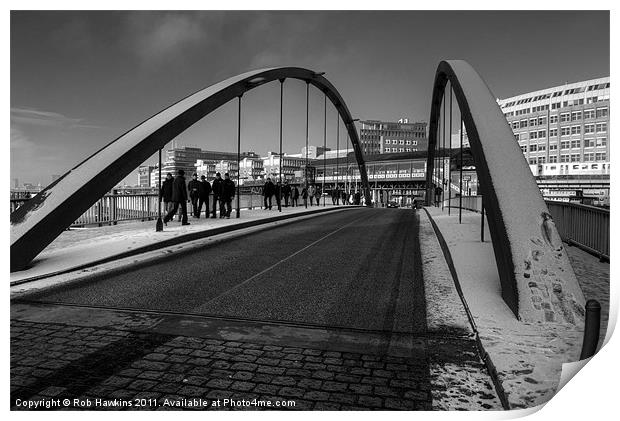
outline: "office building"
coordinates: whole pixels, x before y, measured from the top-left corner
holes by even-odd
[[[609,76],[545,89],[498,100],[499,104],[532,171],[535,176],[609,175],[610,149],[610,81]]]
[[[388,153],[408,153],[422,151],[426,151],[428,147],[427,132],[427,124],[419,122],[411,123],[405,117],[395,122],[386,122],[374,120],[361,121],[360,136],[361,147],[365,155],[370,155]]]

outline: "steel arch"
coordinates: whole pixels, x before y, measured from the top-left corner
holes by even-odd
[[[431,106],[426,182],[427,186],[427,201],[431,198],[432,177],[442,98],[449,79],[464,122],[476,168],[485,206],[504,301],[520,320],[531,321],[582,323],[585,301],[555,226],[552,221],[544,200],[510,128],[492,93],[478,73],[466,61],[460,60],[441,61],[436,71]]]
[[[366,197],[370,197],[367,175],[359,140],[353,119],[342,97],[333,85],[322,75],[307,69],[296,67],[278,67],[252,71],[232,77],[201,90],[177,102],[131,129],[83,161],[11,214],[11,271],[23,269],[68,226],[102,196],[132,171],[171,140],[212,111],[248,91],[271,81],[288,78],[302,80],[313,85],[326,94],[337,110],[344,123],[352,142]]]

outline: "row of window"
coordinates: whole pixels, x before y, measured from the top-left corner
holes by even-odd
[[[600,100],[598,96],[594,96],[584,99],[582,98],[560,102],[556,102],[551,104],[551,110],[556,110],[562,108],[573,106],[588,104],[592,104],[608,99],[608,96],[604,96]],[[506,117],[517,116],[532,113],[530,112],[544,111],[549,110],[549,105],[543,105],[539,106],[535,106],[531,108],[526,108],[520,109],[513,111],[504,113]],[[502,106],[505,108],[514,105],[514,102]]]
[[[582,111],[566,112],[559,115],[555,114],[549,117],[549,123],[552,124],[559,122],[568,122],[581,120],[583,115],[583,119],[604,118],[609,116],[609,111],[608,107],[601,107],[599,108],[586,110]],[[513,129],[539,125],[547,125],[547,117],[545,116],[535,118],[527,119],[512,122],[512,127]]]
[[[520,104],[533,102],[546,99],[558,97],[562,95],[567,95],[581,93],[585,91],[587,90],[584,87],[577,87],[564,90],[556,91],[557,92],[543,94],[532,97],[525,98],[505,104],[505,107],[509,107]],[[599,90],[611,87],[610,86],[610,82],[600,84],[596,84],[588,86],[587,91]]]
[[[597,123],[595,124],[587,124],[582,127],[584,127],[583,134],[607,133],[608,126],[607,123]],[[582,133],[581,126],[577,125],[573,126],[565,126],[560,128],[559,132],[561,136],[579,135]],[[528,133],[529,139],[535,139],[546,138],[546,130],[540,130],[538,131],[531,131]],[[526,140],[526,132],[514,134],[517,141],[522,140]],[[549,130],[549,136],[550,138],[558,136],[558,128],[553,128]]]
[[[530,165],[549,163],[569,163],[582,162],[580,154],[561,154],[558,161],[558,155],[550,155],[548,161],[545,156],[531,157],[527,160]],[[604,151],[600,153],[583,153],[583,162],[596,162],[607,161],[607,155]]]
[[[604,138],[590,139],[578,140],[562,141],[559,145],[561,149],[579,149],[583,146],[584,148],[603,147],[607,147],[607,138],[603,137]],[[546,149],[547,145],[543,144],[529,144],[529,152],[543,151],[547,150]],[[555,143],[551,143],[549,146],[549,151],[557,150],[559,144]],[[521,145],[520,147],[523,152],[527,153],[528,149],[528,145]]]
[[[386,148],[385,147],[384,152],[388,153],[391,152],[410,152],[417,151],[417,148]]]
[[[415,140],[391,139],[386,139],[384,144],[403,145],[410,145],[417,146],[418,142]]]

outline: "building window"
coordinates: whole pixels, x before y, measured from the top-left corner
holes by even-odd
[[[390,148],[385,148],[385,152],[390,152]]]
[[[537,151],[537,144],[531,144],[530,147],[530,152],[534,152]]]
[[[571,121],[574,121],[581,120],[581,115],[582,115],[581,111],[576,111],[578,112],[572,112],[571,115]]]
[[[578,154],[571,154],[570,157],[570,162],[579,162],[580,160],[580,155]]]
[[[570,147],[570,141],[562,141],[560,144],[561,149],[569,149]]]
[[[572,140],[571,143],[571,147],[572,149],[576,148],[580,148],[581,146],[581,141],[579,140]]]
[[[564,113],[560,114],[560,122],[569,122],[570,120],[570,113]]]
[[[606,153],[602,152],[604,153],[596,153],[596,161],[606,161]]]
[[[529,125],[531,126],[535,126],[537,123],[537,119],[534,118],[529,120]]]
[[[512,128],[514,129],[518,129],[519,127],[519,122],[517,121],[513,121],[512,124]]]
[[[526,128],[528,125],[528,121],[526,120],[521,120],[519,124],[519,128]]]
[[[515,133],[514,136],[515,136],[515,140],[518,141],[520,140],[520,136],[519,133]]]
[[[530,158],[529,160],[529,164],[531,165],[535,165],[537,163],[537,159],[535,158]]]
[[[524,154],[527,153],[527,145],[524,145],[520,146],[521,149]]]
[[[594,109],[590,109],[588,110],[584,110],[583,115],[584,119],[590,119],[595,118],[595,111]]]
[[[573,135],[580,134],[581,132],[581,126],[572,126],[571,129],[571,134]]]
[[[546,131],[544,130],[540,130],[542,131],[538,131],[538,138],[546,138]]]
[[[590,162],[595,160],[595,154],[593,153],[584,153],[583,158],[584,156],[584,162]]]
[[[558,116],[556,113],[555,115],[551,115],[549,118],[549,123],[552,124],[557,123],[558,121]]]
[[[595,147],[596,143],[595,139],[584,139],[584,147],[588,148],[589,147]]]
[[[557,137],[558,133],[558,129],[556,128],[552,129],[550,129],[549,132],[549,137]]]
[[[570,134],[570,127],[562,127],[560,132],[561,136],[569,136]]]
[[[606,133],[607,131],[607,123],[597,123],[596,126],[596,132],[599,133]]]
[[[550,152],[552,150],[557,150],[558,147],[557,143],[551,143],[553,144],[549,144],[549,148]]]
[[[538,149],[539,153],[541,151],[545,151],[546,149],[546,145],[542,144],[540,144],[538,145]]]
[[[549,158],[549,163],[557,163],[557,155],[550,155]]]
[[[546,162],[546,157],[542,156],[538,157],[538,163],[541,164],[547,163]]]
[[[604,138],[597,138],[596,141],[596,146],[599,147],[603,147],[607,145],[607,138],[603,137]]]
[[[529,133],[529,139],[536,139],[538,136],[538,132],[534,131],[530,132]]]
[[[546,125],[547,121],[547,117],[539,117],[538,120],[538,125]]]
[[[602,108],[597,108],[596,111],[596,118],[601,118],[606,117],[609,115],[607,106]]]
[[[584,134],[588,134],[596,132],[595,131],[595,125],[593,124],[588,124],[584,125]]]

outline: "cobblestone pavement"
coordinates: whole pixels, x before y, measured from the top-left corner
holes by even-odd
[[[428,364],[424,359],[373,355],[356,352],[338,352],[307,348],[274,346],[255,343],[219,340],[54,324],[13,321],[11,325],[11,400],[13,409],[24,409],[16,402],[61,400],[59,409],[75,409],[74,400],[92,403],[91,409],[105,409],[96,400],[130,402],[134,410],[141,399],[145,409],[180,409],[174,406],[165,406],[165,402],[197,409],[208,409],[209,402],[227,399],[233,400],[282,402],[294,401],[294,410],[357,410],[380,409],[419,410],[430,409],[431,402]],[[72,401],[69,407],[61,406],[64,399]],[[241,409],[258,409],[262,407],[248,406]],[[219,409],[240,408],[228,406]]]

